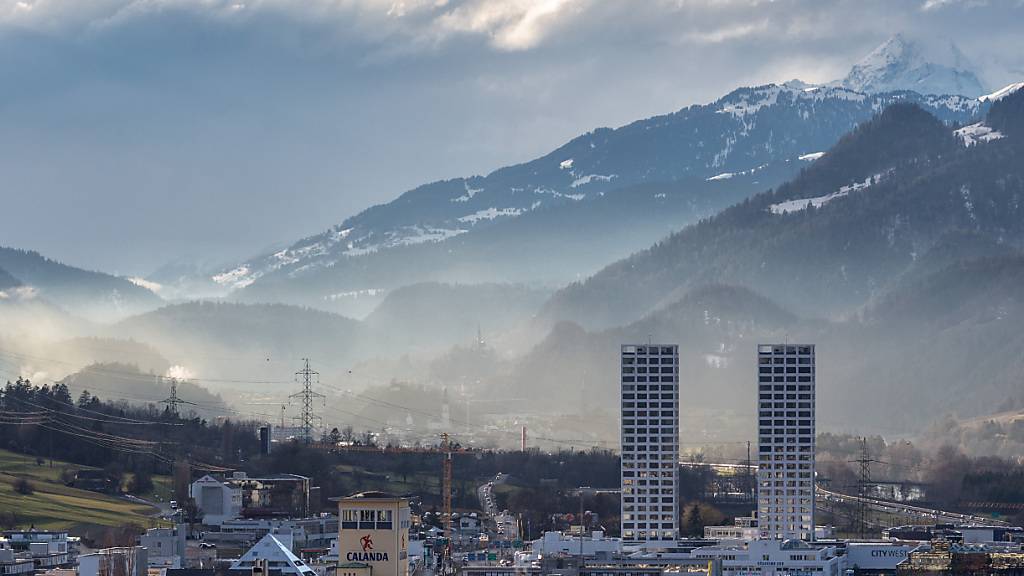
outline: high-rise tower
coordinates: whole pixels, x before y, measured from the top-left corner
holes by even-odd
[[[758,523],[761,539],[799,539],[810,542],[814,538],[815,500],[814,492],[815,456],[815,347],[811,345],[783,345],[758,345]]]
[[[622,345],[620,370],[621,384],[621,516],[623,540],[627,542],[675,542],[678,536],[679,397],[678,392],[678,345]]]

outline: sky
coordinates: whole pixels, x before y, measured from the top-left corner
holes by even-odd
[[[798,79],[820,83],[844,76],[850,66],[896,31],[925,41],[954,40],[973,63],[990,89],[1024,79],[1023,0],[77,0],[0,0],[0,244],[35,250],[73,265],[125,275],[146,275],[171,262],[224,266],[319,232],[371,205],[389,201],[407,189],[433,180],[477,174],[539,156],[580,133],[712,101],[739,86]]]

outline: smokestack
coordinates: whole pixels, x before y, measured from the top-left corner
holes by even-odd
[[[527,431],[526,426],[522,426],[521,433],[521,451],[526,453],[527,447]]]

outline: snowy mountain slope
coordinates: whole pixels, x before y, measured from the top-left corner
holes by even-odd
[[[36,252],[0,246],[0,268],[7,274],[0,274],[0,289],[12,279],[16,279],[23,296],[30,295],[45,300],[67,312],[92,320],[106,321],[153,309],[162,303],[161,299],[151,291],[127,279],[99,272],[86,270],[67,265],[45,257]]]
[[[915,102],[945,121],[963,123],[976,117],[987,104],[960,96],[925,96],[907,91],[868,95],[839,87],[804,87],[793,83],[738,89],[712,104],[687,107],[675,113],[639,121],[616,129],[601,128],[583,135],[535,161],[499,169],[487,175],[436,182],[415,188],[389,203],[370,208],[321,234],[307,238],[281,251],[259,257],[214,275],[214,281],[227,288],[240,289],[242,299],[298,301],[314,306],[335,294],[368,289],[385,289],[431,278],[402,274],[400,270],[377,274],[373,284],[364,283],[359,274],[388,252],[420,248],[417,258],[428,258],[431,251],[447,252],[454,241],[464,246],[483,236],[481,231],[554,209],[560,213],[559,230],[572,229],[573,214],[609,193],[639,185],[662,183],[686,183],[695,195],[707,196],[708,188],[690,183],[728,180],[729,175],[775,174],[775,178],[746,178],[747,188],[730,196],[730,203],[786,180],[804,163],[794,161],[832,146],[840,136],[893,102]],[[652,197],[637,197],[628,209],[653,215],[661,209]],[[515,278],[519,281],[564,282],[591,271],[572,267],[571,275]],[[673,216],[676,229],[710,213],[691,211]],[[633,243],[619,247],[628,253],[658,238],[639,233]],[[288,290],[307,291],[302,285],[315,285],[320,294],[306,294],[296,300],[287,299]],[[606,227],[617,227],[618,212],[604,215]],[[543,257],[558,261],[558,246],[549,246]],[[275,288],[261,293],[256,285],[270,282]],[[508,281],[508,278],[482,277],[480,281]],[[669,231],[658,227],[659,237]]]
[[[859,92],[873,93],[897,90],[910,90],[925,94],[955,94],[969,96],[980,96],[985,90],[980,80],[970,69],[971,65],[955,44],[951,43],[939,50],[928,51],[919,43],[908,39],[896,33],[854,66],[846,77],[837,84]]]
[[[751,287],[799,315],[835,318],[852,314],[951,235],[968,231],[1017,252],[1024,250],[1021,144],[1024,133],[1024,93],[1018,93],[994,103],[981,124],[971,124],[971,130],[952,129],[916,106],[900,105],[889,107],[873,121],[864,123],[791,182],[732,207],[649,248],[555,294],[541,315],[550,324],[568,320],[591,328],[623,325],[677,299],[687,288],[706,283],[723,283]],[[979,125],[999,133],[1000,137],[980,138]]]

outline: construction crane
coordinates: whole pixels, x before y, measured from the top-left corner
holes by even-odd
[[[476,452],[453,444],[451,435],[446,432],[441,434],[441,445],[436,447],[404,447],[388,446],[384,447],[368,446],[351,446],[317,445],[323,449],[330,450],[352,452],[403,453],[421,453],[440,454],[442,458],[442,480],[441,484],[443,517],[442,522],[445,538],[451,539],[451,530],[453,479],[453,455],[474,454]]]
[[[443,459],[443,485],[442,490],[444,515],[443,519],[444,537],[450,541],[451,535],[452,495],[452,449],[449,434],[446,432],[442,434],[442,442],[441,446]]]

